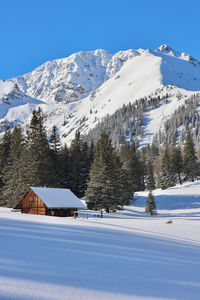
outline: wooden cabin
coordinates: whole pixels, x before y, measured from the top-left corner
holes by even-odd
[[[79,198],[76,197],[69,189],[51,188],[34,187],[30,187],[27,191],[19,201],[15,207],[15,209],[21,209],[21,213],[34,214],[44,215],[59,216],[73,216],[75,211],[86,208]]]

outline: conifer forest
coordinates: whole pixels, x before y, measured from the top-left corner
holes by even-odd
[[[119,147],[115,149],[112,144],[106,132],[102,131],[98,141],[94,141],[87,142],[78,128],[74,139],[69,147],[61,144],[57,129],[54,125],[49,139],[44,126],[44,116],[41,108],[33,111],[31,120],[29,125],[23,130],[19,125],[11,131],[9,126],[0,141],[0,205],[3,206],[13,207],[30,185],[31,186],[69,188],[76,195],[81,198],[85,198],[89,208],[94,209],[104,209],[108,212],[129,204],[134,201],[134,192],[147,189],[151,191],[158,187],[166,189],[184,181],[192,181],[196,180],[200,173],[199,161],[192,136],[189,129],[186,130],[186,136],[183,148],[177,143],[175,137],[170,146],[165,145],[161,147],[155,143],[139,149],[137,141],[127,142],[125,138],[122,139]]]

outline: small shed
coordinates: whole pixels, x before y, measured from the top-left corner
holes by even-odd
[[[70,191],[72,190],[66,189],[56,188],[30,187],[20,200],[15,207],[15,209],[21,209],[21,213],[34,214],[44,215],[59,216],[73,216],[74,212],[78,210],[78,209],[82,209],[86,208],[85,204]]]

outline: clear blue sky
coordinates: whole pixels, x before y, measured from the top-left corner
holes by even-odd
[[[173,48],[180,51],[189,53],[200,61],[200,0],[181,0],[119,0],[74,0],[70,1],[66,0],[0,0],[0,79],[7,79],[30,71],[46,61],[67,56],[77,51],[93,50],[99,48],[107,49],[112,52],[129,49],[146,48],[154,49],[163,43],[167,43]]]

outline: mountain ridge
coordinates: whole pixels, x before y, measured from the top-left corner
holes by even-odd
[[[58,127],[63,143],[69,143],[73,138],[77,128],[81,128],[83,134],[87,134],[89,130],[95,127],[108,114],[113,115],[118,108],[129,103],[133,103],[140,98],[160,96],[161,97],[168,92],[170,92],[168,103],[162,104],[160,113],[151,112],[151,119],[153,122],[154,114],[160,121],[156,123],[160,128],[164,125],[164,121],[189,97],[193,94],[200,92],[200,62],[188,54],[179,52],[164,44],[154,50],[144,49],[120,51],[114,54],[102,49],[85,52],[81,51],[73,54],[68,57],[49,61],[38,67],[34,70],[24,75],[0,82],[11,87],[8,93],[2,94],[0,85],[0,102],[1,108],[6,107],[3,114],[0,115],[0,129],[2,132],[6,124],[14,126],[21,122],[25,124],[30,120],[30,115],[33,109],[39,105],[42,107],[46,116],[46,125],[49,133],[54,124]],[[155,124],[150,131],[151,121],[148,124],[148,135],[153,137],[156,133]],[[21,105],[16,105],[16,101],[21,100]],[[16,99],[11,98],[11,94],[16,95]],[[147,143],[151,143],[153,138],[149,138]],[[9,100],[9,103],[5,103],[6,96]]]

